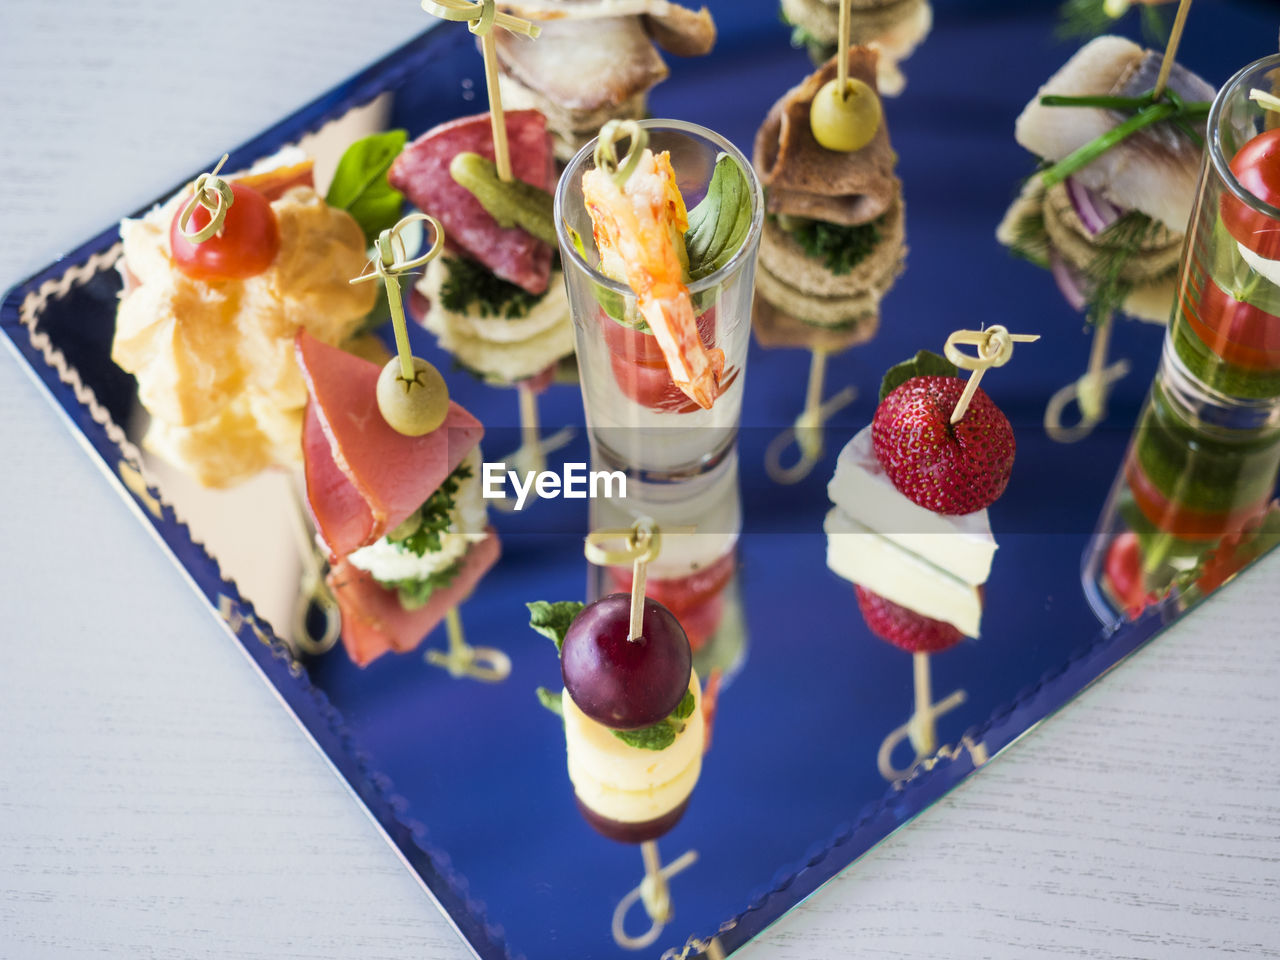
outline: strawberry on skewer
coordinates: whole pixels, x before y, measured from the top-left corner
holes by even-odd
[[[872,423],[844,447],[828,490],[834,505],[823,525],[828,535],[828,566],[855,586],[859,607],[871,632],[915,657],[916,705],[910,720],[886,737],[878,763],[885,779],[898,780],[936,750],[936,718],[964,701],[963,690],[935,703],[930,692],[929,657],[979,633],[984,591],[996,549],[986,509],[1004,493],[1011,475],[1016,445],[1010,422],[977,383],[988,368],[1008,362],[1015,342],[1036,341],[996,326],[980,332],[960,331],[947,339],[946,358],[925,352],[889,371],[881,387],[881,401]],[[892,766],[894,747],[908,738],[916,751],[915,762],[904,770]],[[959,350],[961,344],[975,345],[976,356]],[[967,381],[958,376],[960,366],[973,372]]]
[[[871,429],[875,453],[894,486],[916,504],[940,514],[967,514],[986,508],[1003,494],[1012,470],[1016,444],[1009,421],[984,391],[977,390],[963,420],[953,425],[949,421],[966,385],[957,377],[927,376],[914,378],[893,391],[878,407]]]

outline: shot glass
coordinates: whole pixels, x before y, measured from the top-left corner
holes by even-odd
[[[627,284],[606,276],[598,270],[600,259],[582,192],[582,175],[593,167],[594,139],[574,156],[560,180],[555,199],[556,227],[574,327],[585,413],[594,457],[600,464],[634,475],[672,480],[696,476],[717,466],[732,447],[739,427],[750,336],[756,257],[763,220],[763,195],[750,161],[731,143],[707,128],[677,120],[642,120],[653,153],[668,152],[685,203],[691,210],[706,194],[718,158],[725,154],[739,166],[749,186],[753,214],[746,239],[735,255],[716,272],[688,284],[700,339],[705,347],[721,349],[725,358],[719,393],[711,407],[705,410],[676,387],[657,341],[638,310],[635,294]]]

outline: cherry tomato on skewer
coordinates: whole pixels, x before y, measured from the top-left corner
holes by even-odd
[[[263,195],[251,187],[233,181],[230,186],[234,199],[226,211],[225,219],[219,231],[204,241],[196,243],[186,238],[180,225],[182,210],[178,211],[170,225],[170,245],[175,266],[189,278],[203,280],[242,279],[262,273],[274,262],[280,246],[279,230],[274,212]],[[193,234],[208,225],[212,215],[204,206],[197,204],[188,222],[187,230]]]

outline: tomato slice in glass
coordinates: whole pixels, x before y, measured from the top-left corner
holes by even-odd
[[[270,266],[278,253],[280,240],[277,221],[268,201],[256,189],[233,181],[230,185],[234,198],[221,229],[217,234],[198,244],[187,239],[180,228],[181,210],[176,213],[170,227],[170,243],[174,265],[186,276],[201,280],[241,279],[260,274]],[[210,212],[198,204],[189,220],[187,229],[194,233],[208,224],[211,218]]]
[[[597,315],[610,354],[627,362],[645,366],[657,366],[666,367],[666,361],[656,338],[652,333],[619,323],[611,317],[602,308]],[[703,345],[709,347],[714,346],[716,325],[716,309],[713,305],[695,319]]]
[[[1187,287],[1180,292],[1182,311],[1192,331],[1217,355],[1228,363],[1254,370],[1280,370],[1280,319],[1253,305],[1237,300],[1224,290],[1211,278],[1202,279],[1193,276]]]
[[[1237,152],[1230,165],[1230,169],[1242,187],[1255,197],[1274,207],[1280,207],[1280,127],[1256,135]],[[1249,207],[1228,190],[1223,193],[1220,203],[1222,221],[1234,239],[1266,259],[1280,259],[1280,222]]]
[[[615,320],[601,309],[596,316],[604,335],[606,345],[611,355],[627,362],[649,367],[662,366],[665,370],[665,359],[655,337],[650,333],[623,324]]]
[[[638,404],[660,412],[684,414],[699,411],[701,407],[677,387],[669,374],[665,358],[654,335],[617,323],[601,310],[599,314],[615,380],[624,395]],[[700,339],[705,347],[714,346],[716,327],[716,308],[712,306],[696,318]],[[736,370],[725,370],[721,384],[722,393],[736,376]]]
[[[1256,503],[1239,506],[1229,511],[1208,511],[1187,506],[1167,497],[1150,478],[1135,456],[1130,456],[1125,467],[1125,478],[1135,503],[1149,522],[1160,531],[1188,541],[1213,541],[1239,530],[1266,509],[1267,501],[1266,497]]]

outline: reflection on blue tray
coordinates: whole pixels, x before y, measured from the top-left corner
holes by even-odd
[[[751,351],[740,449],[743,514],[739,584],[750,642],[745,665],[722,693],[711,749],[686,816],[659,844],[666,859],[696,848],[699,861],[671,882],[676,917],[647,956],[720,935],[726,952],[740,945],[974,769],[967,751],[918,775],[901,789],[889,788],[875,768],[878,744],[911,713],[912,658],[868,633],[849,585],[827,571],[821,523],[836,448],[870,420],[882,369],[923,347],[940,349],[948,331],[995,322],[1044,337],[983,383],[1014,424],[1020,446],[1009,493],[990,510],[999,549],[986,595],[983,636],[933,658],[934,694],[965,689],[968,701],[940,720],[940,741],[956,745],[965,734],[993,755],[1159,629],[1160,610],[1114,633],[1100,631],[1081,594],[1078,564],[1158,359],[1161,329],[1120,323],[1111,352],[1132,359],[1135,370],[1115,388],[1108,421],[1088,441],[1069,447],[1049,443],[1039,426],[1046,398],[1084,369],[1089,347],[1079,316],[1062,302],[1049,275],[1012,258],[994,241],[994,227],[1032,161],[1012,140],[1013,117],[1069,50],[1052,37],[1053,4],[937,2],[935,30],[906,66],[908,91],[886,105],[908,209],[908,270],[884,303],[882,331],[873,343],[831,359],[827,382],[858,385],[861,396],[829,425],[830,453],[805,482],[782,490],[763,477],[764,448],[798,411],[809,360],[803,350]],[[608,935],[613,908],[643,873],[637,851],[601,838],[579,817],[566,774],[561,724],[536,704],[534,687],[560,685],[551,644],[528,629],[525,601],[582,598],[588,577],[580,540],[588,523],[585,501],[557,500],[496,517],[504,556],[462,610],[469,637],[509,652],[512,678],[495,686],[452,680],[413,656],[385,657],[360,671],[338,650],[298,668],[169,509],[146,516],[484,960],[522,956],[537,960],[628,957]],[[114,227],[11,293],[3,305],[4,330],[114,475],[123,456],[105,423],[124,423],[134,403],[134,383],[108,361],[118,280],[104,257],[77,284],[38,304],[27,297],[115,243]],[[711,58],[673,62],[671,78],[651,95],[652,112],[713,126],[746,150],[769,103],[810,69],[803,53],[790,48],[772,0],[711,2],[721,27],[720,47]],[[385,90],[395,91],[391,121],[415,134],[442,120],[479,109],[480,61],[465,30],[447,28],[418,39],[234,153],[233,170]],[[1184,43],[1183,62],[1215,82],[1272,47],[1275,22],[1260,5],[1223,4],[1202,12]],[[452,395],[488,425],[488,458],[516,446],[514,395],[449,373]],[[23,323],[23,305],[49,347],[61,351],[107,415],[95,419]],[[542,397],[542,419],[552,426],[583,421],[578,391],[560,385]],[[423,331],[414,330],[415,351],[448,372],[452,365]],[[564,458],[587,460],[581,435]]]

